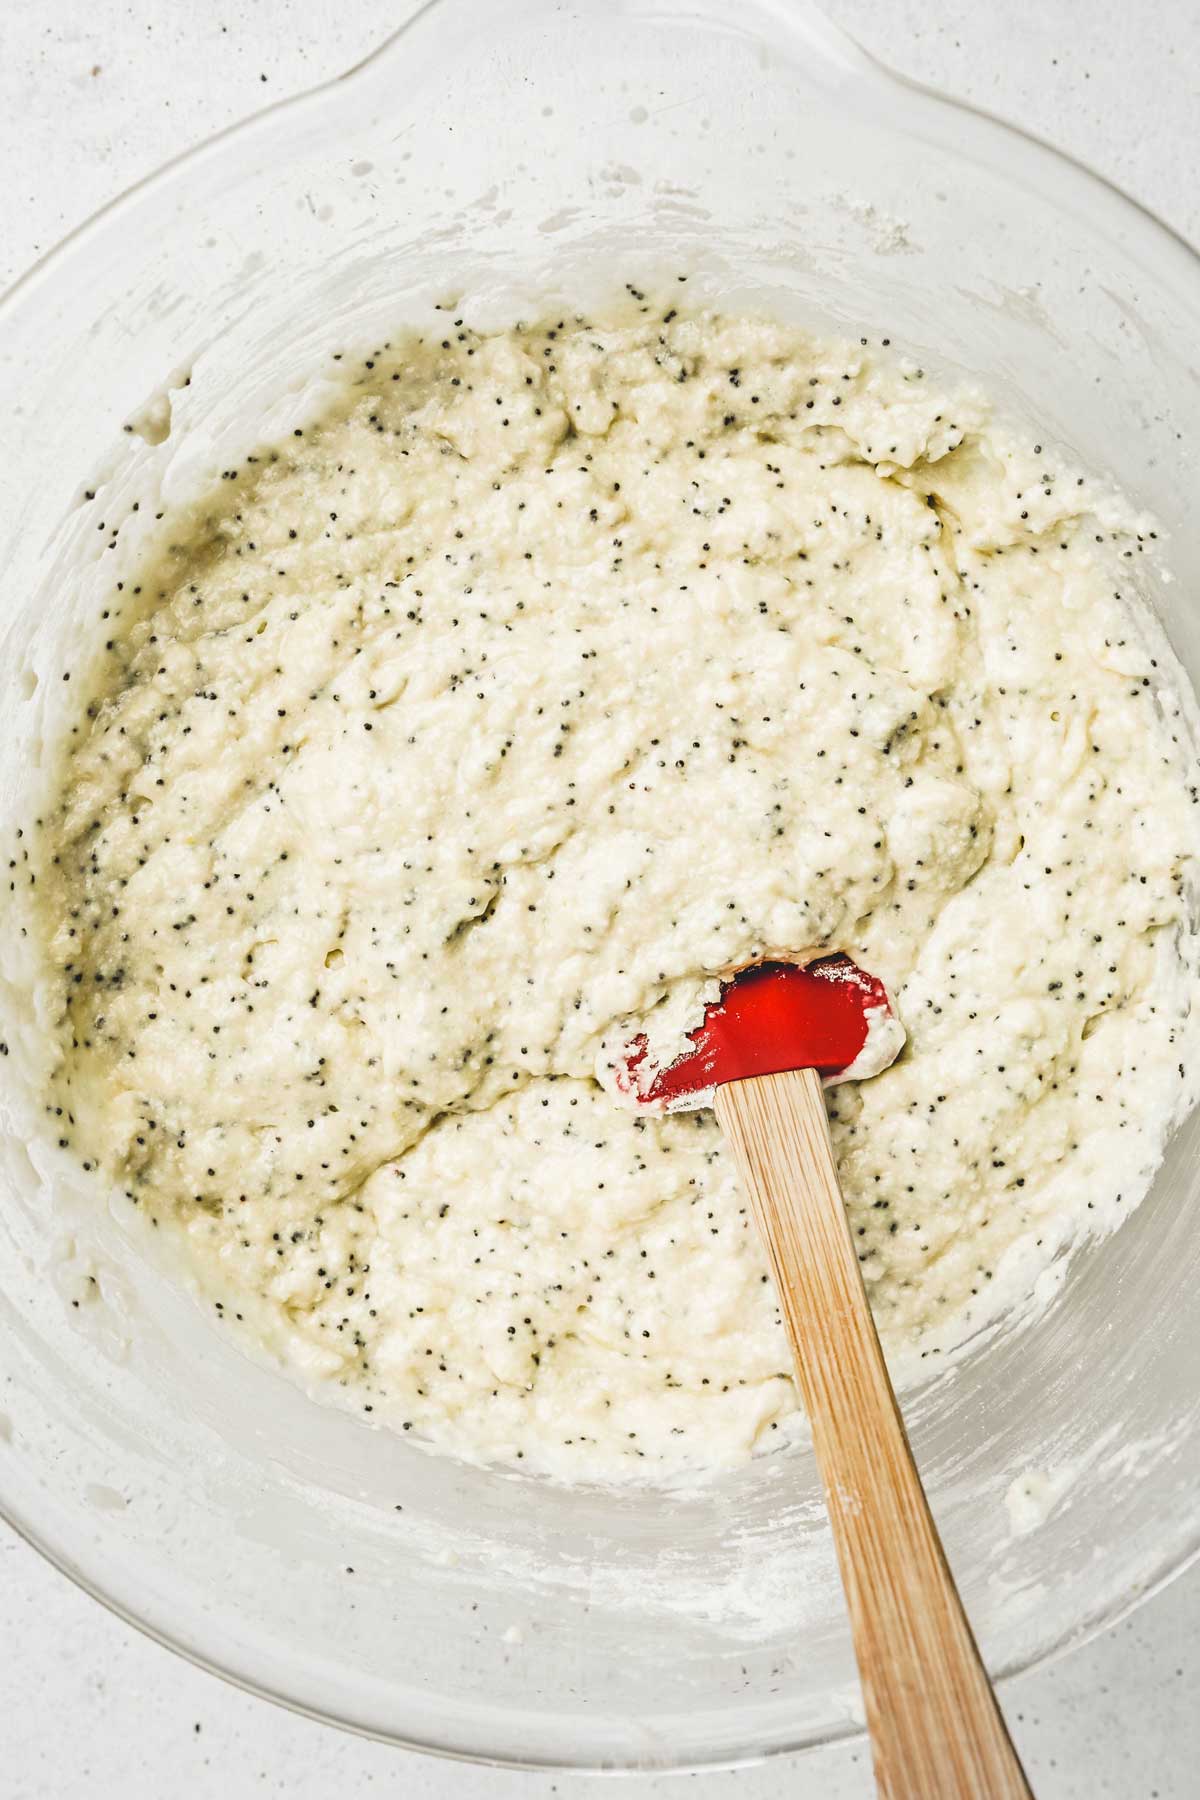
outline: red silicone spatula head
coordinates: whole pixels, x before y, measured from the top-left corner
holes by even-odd
[[[667,1065],[653,1059],[644,1033],[627,1043],[613,1070],[618,1089],[650,1110],[680,1110],[711,1105],[714,1088],[733,1080],[812,1067],[828,1080],[865,1078],[887,1066],[899,1052],[905,1036],[883,983],[843,955],[831,955],[805,965],[773,962],[749,966],[728,981],[696,1030],[688,1034],[689,1049]]]

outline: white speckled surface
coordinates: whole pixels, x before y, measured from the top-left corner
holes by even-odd
[[[124,1800],[287,1793],[294,1800],[403,1792],[408,1800],[506,1800],[595,1793],[594,1781],[468,1769],[362,1743],[244,1696],[169,1656],[87,1600],[7,1532],[0,1536],[0,1792],[6,1800],[120,1796]],[[212,0],[169,7],[142,0],[5,0],[0,79],[1,285],[103,202],[192,142],[258,107],[350,66],[385,36],[399,9],[393,0]],[[1200,239],[1200,19],[1192,0],[1164,0],[1154,9],[1107,0],[1015,0],[1006,8],[969,0],[827,0],[829,12],[886,62],[1013,119],[1092,163],[1194,240]],[[1191,1685],[1200,1677],[1200,1569],[1195,1569],[1100,1640],[1005,1688],[1004,1701],[1040,1800],[1188,1800],[1200,1790],[1200,1711]],[[736,1774],[635,1781],[638,1797],[686,1793],[707,1800],[866,1800],[873,1791],[865,1748],[843,1748]]]

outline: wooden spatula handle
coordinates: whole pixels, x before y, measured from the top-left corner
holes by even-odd
[[[772,1265],[827,1499],[851,1621],[880,1793],[888,1800],[1032,1800],[962,1606],[909,1447],[876,1334],[840,1192],[821,1084],[812,1070],[733,1081],[717,1089],[715,1112],[732,1148]]]

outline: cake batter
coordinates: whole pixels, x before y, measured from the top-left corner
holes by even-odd
[[[699,1020],[716,971],[782,949],[842,949],[885,980],[909,1032],[904,1056],[876,1080],[831,1091],[832,1127],[852,1226],[877,1322],[896,1360],[943,1353],[1021,1297],[1062,1244],[1122,1217],[1145,1191],[1170,1126],[1191,1095],[1198,974],[1186,898],[1200,844],[1196,766],[1179,684],[1137,595],[1145,533],[1031,437],[1003,431],[972,393],[948,394],[884,343],[822,341],[777,322],[689,313],[639,296],[609,319],[560,318],[484,336],[459,320],[343,365],[342,397],[319,418],[232,471],[172,529],[164,555],[113,597],[109,639],[37,841],[59,1063],[47,1104],[59,1140],[182,1245],[217,1320],[268,1346],[310,1385],[436,1447],[583,1478],[723,1465],[783,1435],[796,1403],[773,1292],[712,1115],[635,1116],[610,1082],[611,1051],[639,1030],[665,1043]]]

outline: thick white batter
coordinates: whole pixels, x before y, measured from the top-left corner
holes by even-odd
[[[1135,581],[1143,540],[1039,445],[994,431],[982,401],[943,393],[880,345],[825,343],[764,321],[686,316],[638,297],[618,323],[564,319],[487,338],[448,322],[444,337],[397,341],[346,372],[345,400],[323,419],[235,470],[174,531],[171,552],[111,598],[111,637],[39,842],[62,1057],[49,1102],[61,1141],[182,1238],[215,1306],[345,1401],[437,1445],[579,1476],[730,1462],[767,1441],[796,1406],[774,1299],[711,1114],[635,1118],[603,1086],[612,1049],[641,1028],[661,1043],[696,1019],[713,972],[774,948],[844,948],[896,994],[910,1044],[886,1075],[832,1093],[834,1135],[864,1274],[889,1348],[939,1354],[1022,1293],[1065,1240],[1137,1203],[1191,1081],[1198,987],[1184,891],[1200,845],[1196,768],[1164,654],[1138,617]]]

